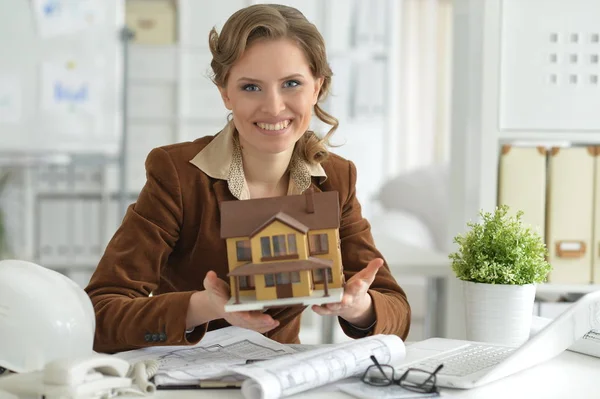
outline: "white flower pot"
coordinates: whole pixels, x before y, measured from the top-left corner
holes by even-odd
[[[463,281],[466,307],[466,331],[468,340],[502,344],[513,346],[519,346],[529,338],[536,288],[534,284],[524,285],[514,285],[486,284]]]

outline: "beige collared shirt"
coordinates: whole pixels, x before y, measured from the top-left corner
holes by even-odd
[[[241,149],[234,138],[235,128],[233,122],[229,122],[221,132],[203,149],[193,158],[190,162],[212,178],[226,180],[230,191],[236,198],[242,200],[250,198],[250,192],[244,175]],[[327,179],[327,175],[320,164],[311,164],[303,158],[294,153],[290,162],[290,177],[287,195],[294,195],[303,193],[311,184],[311,177],[319,177],[321,183]]]

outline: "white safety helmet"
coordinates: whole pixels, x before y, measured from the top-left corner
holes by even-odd
[[[42,370],[47,363],[56,359],[87,356],[93,354],[93,343],[95,327],[95,315],[91,301],[84,290],[66,276],[33,263],[19,260],[1,260],[0,265],[0,367],[18,373]]]

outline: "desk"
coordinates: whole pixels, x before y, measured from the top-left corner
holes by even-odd
[[[451,261],[446,254],[412,246],[398,241],[384,235],[373,235],[377,247],[384,257],[393,275],[397,278],[401,276],[419,276],[427,279],[427,291],[424,338],[437,337],[445,337],[445,308],[447,301],[447,279],[455,276],[450,266]]]
[[[417,276],[426,278],[427,284],[426,308],[424,332],[424,338],[437,337],[445,337],[445,308],[447,300],[447,279],[454,276],[448,256],[441,253],[413,246],[391,238],[387,235],[374,233],[374,239],[377,247],[384,257],[394,277],[398,278],[402,276]],[[334,343],[334,326],[337,321],[336,317],[328,317],[323,319],[322,330],[322,343]]]
[[[504,399],[537,398],[552,399],[579,398],[583,399],[599,397],[598,379],[600,367],[600,359],[572,352],[566,351],[557,357],[545,363],[532,368],[481,387],[469,390],[454,390],[442,389],[442,396],[465,399]],[[173,399],[177,398],[186,399],[208,399],[243,398],[239,390],[197,390],[193,391],[160,391],[150,398],[165,399]],[[290,398],[307,399],[349,399],[353,397],[340,392],[326,388],[320,391],[307,392],[293,396]]]

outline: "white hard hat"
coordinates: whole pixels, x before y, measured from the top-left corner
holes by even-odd
[[[19,260],[1,260],[0,265],[0,367],[19,373],[42,370],[47,363],[56,359],[87,356],[93,354],[93,343],[95,327],[95,315],[91,301],[84,290],[66,276],[33,263]]]

